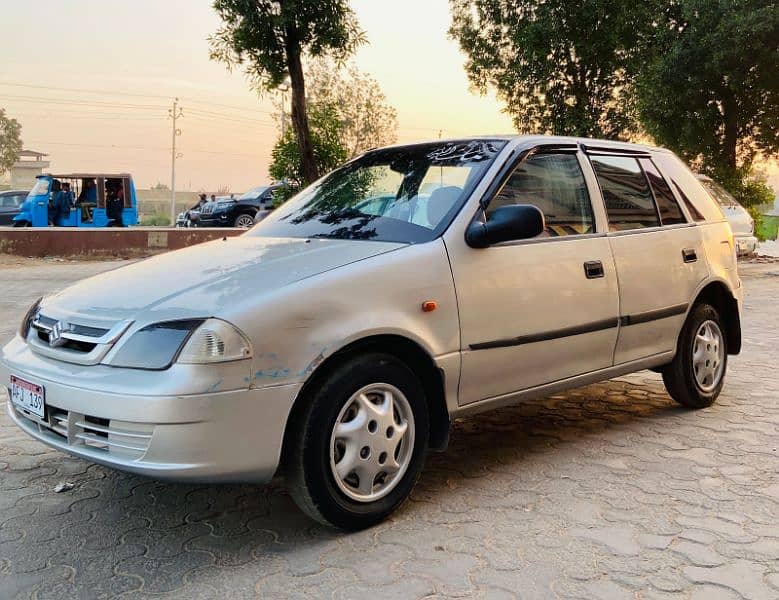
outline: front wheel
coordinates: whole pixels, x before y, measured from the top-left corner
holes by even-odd
[[[306,406],[292,419],[285,443],[284,473],[288,489],[299,507],[314,520],[345,530],[359,530],[378,523],[399,507],[411,492],[423,465],[429,427],[427,406],[422,385],[410,369],[394,357],[383,354],[368,354],[348,361],[327,377],[307,399]]]
[[[715,308],[707,304],[698,304],[691,311],[679,337],[676,355],[673,361],[663,369],[663,381],[670,395],[680,404],[689,408],[702,408],[710,406],[716,400],[722,388],[727,365],[727,342],[720,316]]]
[[[234,226],[238,228],[249,228],[253,226],[254,222],[254,217],[249,214],[241,214],[235,219]]]

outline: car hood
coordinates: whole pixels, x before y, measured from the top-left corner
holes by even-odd
[[[226,306],[253,296],[260,296],[280,287],[344,265],[403,247],[401,243],[344,240],[271,238],[244,235],[210,242],[163,254],[89,278],[45,299],[41,305],[43,314],[60,319],[69,319],[86,325],[103,326],[127,319],[149,321],[218,315]]]

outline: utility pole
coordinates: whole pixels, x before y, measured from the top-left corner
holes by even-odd
[[[171,219],[171,226],[175,226],[176,220],[176,197],[175,178],[176,160],[184,155],[176,152],[176,140],[177,136],[181,135],[181,130],[176,127],[177,119],[183,116],[183,111],[178,105],[179,98],[174,98],[172,109],[169,109],[169,116],[172,120],[171,177],[171,205],[170,209]]]

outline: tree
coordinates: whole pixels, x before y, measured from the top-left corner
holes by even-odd
[[[341,68],[330,59],[320,59],[312,62],[305,71],[312,141],[317,168],[320,173],[325,173],[335,168],[345,161],[375,147],[391,144],[396,141],[397,118],[395,109],[388,105],[379,84],[370,75],[360,72],[353,64]],[[303,186],[305,182],[302,172],[302,159],[294,137],[289,130],[285,130],[274,148],[269,172],[272,179],[289,182],[289,188],[278,194],[278,199],[285,199]]]
[[[737,196],[751,175],[751,165],[756,155],[775,156],[779,150],[779,15],[775,0],[674,0],[660,20],[651,45],[655,52],[638,78],[639,108],[641,120],[647,130],[659,143],[667,146],[714,175]],[[740,199],[751,195],[743,192]]]
[[[633,71],[630,67],[639,54],[642,39],[651,23],[651,2],[624,3],[620,0],[474,0],[450,0],[452,23],[449,32],[467,56],[466,70],[471,83],[483,93],[493,85],[519,132],[618,138],[627,136],[635,128],[635,114],[631,87]]]
[[[326,58],[313,61],[306,70],[306,79],[308,83],[308,102],[323,102],[333,105],[337,110],[343,125],[340,139],[346,150],[348,158],[352,158],[372,148],[389,145],[397,140],[397,111],[387,103],[386,97],[377,81],[368,74],[360,71],[353,63],[341,68],[331,60]]]
[[[304,56],[330,56],[339,61],[345,60],[366,39],[347,0],[215,0],[213,5],[224,24],[209,38],[211,58],[222,62],[230,68],[241,66],[259,92],[275,90],[289,76],[292,90],[291,99],[291,118],[301,158],[301,175],[306,183],[319,178],[307,115],[305,84],[302,61]]]
[[[17,120],[6,116],[5,109],[0,108],[0,175],[8,171],[11,167],[19,158],[20,153],[22,149],[21,130],[21,126]]]
[[[336,104],[320,101],[309,103],[309,114],[312,148],[318,172],[328,172],[348,159],[348,152],[342,141],[344,126]],[[277,142],[272,151],[272,161],[268,171],[273,179],[286,182],[289,186],[278,194],[277,199],[284,200],[301,188],[307,183],[303,168],[303,160],[293,131],[287,129]]]

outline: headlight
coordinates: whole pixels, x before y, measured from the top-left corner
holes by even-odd
[[[244,359],[252,356],[251,345],[243,333],[226,321],[211,318],[207,320],[190,336],[179,355],[177,362],[181,363],[198,364],[226,362]]]
[[[26,339],[30,329],[32,322],[37,315],[37,314],[42,298],[39,298],[28,310],[25,315],[21,323],[19,331],[20,336],[24,339]]]
[[[156,370],[167,369],[174,361],[183,345],[195,329],[203,323],[202,319],[197,320],[184,320],[164,322],[149,325],[135,332],[118,350],[115,356],[106,362],[112,366]]]

